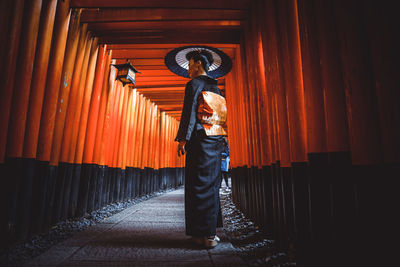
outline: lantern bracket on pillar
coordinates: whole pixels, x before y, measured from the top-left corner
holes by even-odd
[[[118,69],[118,72],[116,76],[116,80],[120,80],[124,86],[127,84],[132,84],[132,86],[134,86],[136,73],[140,73],[130,62],[127,58],[127,62],[123,64],[111,64]]]

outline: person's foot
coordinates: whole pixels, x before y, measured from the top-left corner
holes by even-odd
[[[212,236],[214,237],[208,237],[204,238],[204,246],[208,249],[216,247],[218,245],[218,241],[216,241],[220,239],[216,236]]]
[[[217,244],[218,246],[218,242],[220,242],[220,238],[219,237],[215,235],[216,236],[204,237],[197,237],[193,236],[190,238],[189,239],[191,243],[198,245],[204,246],[207,248],[214,248]]]

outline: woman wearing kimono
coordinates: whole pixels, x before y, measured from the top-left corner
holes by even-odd
[[[216,235],[216,227],[222,227],[222,219],[220,207],[219,191],[221,180],[221,155],[223,147],[223,140],[226,133],[222,127],[226,119],[226,104],[217,85],[217,81],[207,75],[210,65],[214,62],[212,54],[206,50],[194,50],[185,54],[188,61],[188,76],[192,79],[186,84],[184,101],[179,128],[175,140],[179,142],[178,149],[178,155],[180,156],[186,153],[185,172],[185,216],[186,234],[190,236],[192,241],[207,248],[214,248],[218,243],[219,239]],[[211,102],[204,102],[205,99]]]

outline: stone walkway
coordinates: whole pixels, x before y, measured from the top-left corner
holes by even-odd
[[[182,188],[134,205],[92,227],[77,234],[71,238],[53,247],[49,250],[23,266],[94,266],[98,267],[105,266],[204,266],[227,266],[232,267],[248,265],[239,257],[239,252],[228,240],[222,229],[216,234],[221,238],[221,242],[216,248],[207,250],[193,245],[189,242],[184,230],[184,192]]]

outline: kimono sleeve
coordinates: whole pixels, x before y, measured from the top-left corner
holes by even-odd
[[[175,141],[179,141],[184,140],[188,141],[193,131],[196,121],[196,113],[197,103],[196,92],[198,88],[193,86],[192,80],[186,84],[184,100],[183,108],[182,112],[179,126],[177,134]]]

